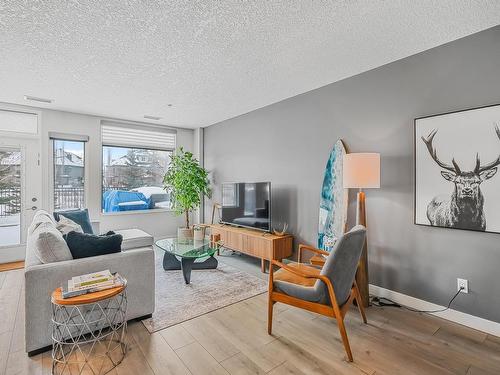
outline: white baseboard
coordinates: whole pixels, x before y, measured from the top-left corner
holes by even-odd
[[[451,309],[445,310],[447,311],[431,314],[439,317],[489,334],[500,336],[500,323],[492,321]],[[380,297],[388,298],[399,304],[419,310],[437,310],[442,309],[446,306],[442,306],[406,295],[401,293],[370,284],[369,287],[370,294]]]

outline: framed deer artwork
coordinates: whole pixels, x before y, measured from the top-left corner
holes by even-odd
[[[500,149],[500,105],[487,106],[415,119],[414,127],[415,177],[415,224],[458,229],[500,233]]]

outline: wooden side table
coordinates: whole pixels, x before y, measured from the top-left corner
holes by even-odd
[[[52,374],[60,375],[77,373],[106,374],[121,363],[127,351],[126,336],[127,322],[126,317],[127,301],[126,286],[122,286],[63,300],[60,287],[54,291],[51,298],[52,306],[52,338],[53,342],[52,355]]]

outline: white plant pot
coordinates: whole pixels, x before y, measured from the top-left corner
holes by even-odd
[[[183,241],[187,242],[191,240],[193,240],[193,228],[179,227],[177,233],[177,237],[179,242],[183,242]]]

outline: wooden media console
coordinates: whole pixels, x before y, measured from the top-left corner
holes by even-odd
[[[293,236],[288,234],[280,236],[265,232],[245,228],[241,228],[223,224],[215,224],[210,226],[212,234],[219,234],[223,243],[224,247],[261,259],[261,269],[264,273],[266,269],[266,261],[275,260],[281,260],[292,255],[293,249]]]

